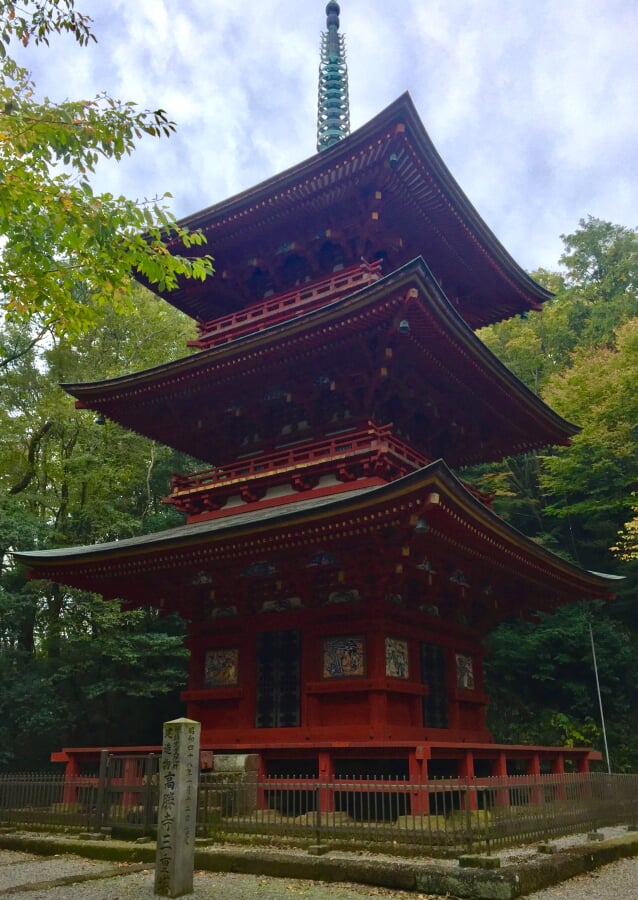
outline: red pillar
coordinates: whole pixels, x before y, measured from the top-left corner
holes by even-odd
[[[589,762],[589,758],[587,754],[583,754],[578,757],[577,766],[579,772],[584,773],[589,773],[590,769]]]
[[[427,760],[430,756],[429,748],[419,745],[409,752],[408,760],[409,764],[409,781],[411,786],[410,801],[410,806],[412,815],[427,815],[429,812],[429,805],[427,787]]]
[[[507,757],[505,751],[500,751],[497,756],[493,768],[493,776],[498,779],[497,783],[499,787],[494,791],[494,806],[506,807],[510,805],[510,797],[509,790],[500,786],[500,785],[505,782],[508,776],[507,767]]]
[[[531,777],[530,802],[534,804],[541,804],[543,800],[542,790],[540,782],[541,769],[540,766],[540,757],[537,751],[531,757],[528,762],[527,773]]]
[[[557,801],[564,802],[567,798],[565,775],[564,754],[559,752],[552,760],[551,767],[551,771],[553,776],[554,788],[554,797]]]
[[[334,770],[331,752],[319,751],[318,758],[319,792],[319,809],[321,813],[329,813],[334,812]]]
[[[125,757],[123,761],[122,782],[122,787],[132,787],[140,781],[140,775],[137,768],[137,759],[133,757]],[[122,807],[136,806],[139,801],[139,791],[127,790],[122,792]]]
[[[78,780],[80,772],[80,768],[79,761],[75,755],[67,756],[65,768],[64,784],[62,802],[65,804],[72,804],[77,803],[78,797]]]
[[[257,807],[260,811],[268,808],[266,791],[263,786],[266,778],[266,764],[263,756],[260,753],[257,777]]]
[[[564,756],[562,753],[558,753],[556,757],[552,761],[551,768],[552,774],[558,774],[562,775],[565,771],[564,762]]]
[[[460,761],[459,770],[460,777],[466,781],[466,791],[463,800],[462,808],[466,809],[475,810],[478,808],[476,788],[474,778],[474,756],[472,750],[466,750]]]
[[[592,792],[592,787],[589,764],[589,755],[583,754],[577,757],[577,765],[579,774],[583,776],[588,776],[582,778],[582,796],[586,798],[591,798]]]

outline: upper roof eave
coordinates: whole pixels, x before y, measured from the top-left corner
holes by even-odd
[[[237,194],[180,219],[179,224],[192,229],[205,229],[215,222],[222,221],[241,210],[255,206],[264,199],[277,195],[282,188],[306,178],[322,169],[327,169],[333,163],[341,158],[345,152],[351,153],[361,144],[365,143],[375,133],[402,119],[401,111],[411,111],[425,133],[409,93],[406,92],[373,118],[331,147],[313,155],[281,172]]]
[[[365,152],[373,138],[391,128],[401,126],[405,127],[405,135],[425,168],[433,174],[441,188],[456,229],[460,228],[467,238],[467,250],[471,253],[478,242],[495,269],[509,282],[515,283],[525,301],[521,300],[521,311],[534,308],[552,296],[551,292],[539,285],[513,258],[486,224],[453,177],[434,145],[421,121],[409,93],[405,92],[375,117],[335,145],[236,195],[181,219],[180,224],[191,229],[202,229],[204,233],[211,232],[232,217],[246,214],[267,200],[276,206],[293,187],[310,184],[312,179],[343,163],[344,158],[349,159]],[[161,295],[189,314],[185,304],[180,303],[178,291]],[[503,317],[494,314],[488,316],[483,325]],[[214,242],[209,247],[214,256]]]

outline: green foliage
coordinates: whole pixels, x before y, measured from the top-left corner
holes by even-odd
[[[613,765],[616,770],[636,767],[638,763],[638,751],[633,734],[638,695],[638,674],[633,666],[635,639],[622,624],[614,621],[602,604],[562,607],[555,615],[541,615],[539,624],[521,622],[499,626],[487,643],[486,671],[491,699],[490,722],[497,740],[568,746],[592,744],[602,749],[602,737],[589,630],[590,621],[593,627],[603,704]]]
[[[616,328],[638,315],[638,235],[636,231],[590,217],[580,221],[578,231],[562,237],[566,250],[559,260],[565,269],[560,273],[549,273],[543,270],[533,273],[538,280],[555,292],[555,297],[545,304],[543,310],[505,321],[481,330],[479,335],[507,366],[532,389],[540,393],[551,377],[571,366],[574,351],[614,345]]]
[[[591,218],[581,221],[577,231],[563,237],[566,250],[561,258],[564,272],[552,276],[546,272],[535,273],[557,293],[543,311],[483,329],[480,336],[508,367],[564,417],[583,428],[570,446],[480,469],[472,473],[483,487],[495,491],[497,510],[529,535],[590,568],[617,569],[609,550],[629,512],[631,493],[636,482],[636,400],[638,385],[635,331],[638,314],[638,235],[635,231]]]
[[[161,718],[177,715],[176,692],[185,681],[186,667],[182,623],[162,619],[149,612],[121,612],[116,603],[105,603],[92,595],[44,582],[26,582],[23,571],[13,566],[7,553],[11,548],[31,549],[107,540],[179,524],[182,516],[161,501],[168,492],[171,472],[193,465],[173,452],[111,423],[96,426],[92,412],[77,410],[58,382],[90,380],[97,374],[108,376],[150,366],[180,354],[184,342],[192,336],[192,322],[138,285],[134,313],[125,319],[108,309],[102,327],[72,339],[49,334],[45,340],[32,342],[33,326],[8,322],[0,332],[0,343],[12,349],[11,362],[0,369],[0,553],[0,712],[4,717],[0,732],[0,765],[43,765],[50,751],[61,746],[112,742],[157,743]],[[42,738],[33,746],[33,733]]]
[[[0,37],[0,55],[6,56],[6,46],[14,37],[26,47],[30,41],[48,44],[51,33],[70,32],[80,45],[85,45],[91,40],[95,40],[90,27],[91,19],[75,10],[75,0],[22,0],[20,6],[10,0],[5,0],[2,4],[2,15]]]
[[[625,309],[619,311],[615,323],[608,324],[606,329],[601,331],[601,337],[605,340],[616,323],[638,313],[636,305],[636,293],[638,289],[638,235],[635,230],[599,220],[590,216],[579,222],[579,229],[572,234],[562,236],[566,250],[559,260],[566,270],[565,285],[588,292],[590,301],[603,300],[606,304],[615,303],[621,307],[624,302]],[[595,321],[604,319],[599,305],[592,317]],[[590,332],[588,339],[595,337]]]
[[[59,695],[50,681],[48,666],[44,660],[22,653],[9,653],[3,650],[0,654],[0,770],[11,767],[40,769],[46,766],[51,750],[62,745],[67,710],[61,705]]]
[[[173,452],[110,424],[97,428],[90,413],[78,411],[59,388],[59,381],[85,381],[151,366],[178,354],[192,331],[170,306],[153,298],[130,278],[133,272],[164,291],[176,287],[180,278],[206,278],[212,271],[211,258],[202,254],[203,235],[179,228],[161,200],[141,203],[93,191],[92,178],[101,159],[122,160],[142,137],[169,136],[175,127],[162,110],[144,111],[106,96],[58,103],[39,97],[28,73],[6,54],[11,41],[36,45],[66,31],[83,47],[94,39],[89,18],[76,11],[74,0],[26,0],[19,6],[9,1],[0,5],[0,375],[0,649],[0,766],[42,766],[52,750],[66,744],[108,744],[118,722],[118,739],[134,743],[156,742],[160,720],[174,715],[175,691],[184,683],[186,668],[182,624],[147,612],[122,612],[116,603],[104,603],[92,595],[44,582],[27,582],[8,554],[12,548],[40,548],[112,539],[176,523],[177,512],[162,505],[171,470],[182,467]]]
[[[594,537],[595,533],[605,548],[610,548],[614,533],[630,513],[631,489],[638,480],[638,331],[638,317],[616,328],[614,348],[586,349],[574,355],[572,366],[550,380],[544,391],[544,399],[562,415],[569,415],[580,424],[582,431],[574,437],[571,448],[561,448],[544,460],[542,483],[546,494],[557,501],[547,509],[554,517],[577,516]]]
[[[618,534],[618,542],[610,548],[622,559],[626,561],[633,561],[638,560],[638,505],[635,501],[636,495],[635,493],[631,495],[633,499],[632,508],[633,516],[625,524]]]
[[[156,611],[148,610],[121,611],[118,602],[105,602],[101,598],[82,592],[69,592],[66,607],[61,623],[65,636],[64,659],[55,674],[55,682],[67,682],[71,689],[81,692],[87,708],[98,697],[109,695],[117,701],[125,697],[154,697],[185,682],[185,661],[189,654],[182,644],[184,629],[180,619],[160,619]]]
[[[130,311],[133,303],[132,273],[138,274],[162,291],[176,288],[180,278],[206,279],[213,271],[211,256],[187,252],[204,244],[204,235],[179,227],[162,200],[140,202],[93,191],[91,179],[101,158],[119,160],[132,153],[139,138],[169,136],[175,127],[163,110],[141,111],[132,103],[113,100],[107,95],[61,103],[36,98],[36,89],[27,72],[6,54],[6,45],[15,37],[24,44],[47,41],[52,34],[69,31],[82,46],[92,38],[89,19],[75,11],[73,0],[33,0],[24,4],[20,12],[13,2],[0,5],[0,33],[5,54],[0,60],[0,233],[3,242],[0,257],[0,298],[6,316],[16,321],[27,321],[36,316],[40,326],[77,335],[101,320],[107,307],[119,312]]]
[[[116,603],[106,603],[90,594],[75,592],[65,594],[61,626],[64,637],[62,652],[58,658],[47,654],[44,644],[38,646],[35,653],[0,651],[0,768],[44,767],[48,763],[50,752],[63,746],[88,746],[120,742],[135,744],[159,743],[161,733],[161,720],[175,716],[178,709],[176,691],[185,685],[187,652],[183,647],[183,623],[179,620],[161,620],[147,612],[121,614]]]

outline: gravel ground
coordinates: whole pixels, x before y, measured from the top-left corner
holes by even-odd
[[[41,859],[22,854],[0,851],[0,897],[4,900],[153,900],[153,874],[150,869],[126,875],[127,865],[121,865],[122,876],[38,890],[14,891],[8,885],[25,884],[21,878],[31,865],[31,883],[43,877],[58,878],[64,862],[64,874],[95,872],[113,868],[110,864],[94,863],[72,857]],[[393,900],[442,900],[433,896],[348,884],[332,884],[244,875],[196,872],[193,900],[211,900],[216,897],[225,900],[292,900],[296,897],[305,897],[311,900],[364,900],[370,898]],[[629,859],[617,862],[591,873],[529,895],[528,900],[638,900],[638,859]]]
[[[60,878],[79,875],[83,877],[93,876],[114,866],[110,863],[98,862],[78,857],[62,855],[49,857],[36,856],[9,851],[0,851],[0,897],[6,891],[16,886],[34,883],[50,882]]]
[[[0,900],[153,900],[154,869],[143,865],[95,861],[64,854],[46,857],[12,851],[0,851]],[[435,896],[346,883],[330,883],[271,877],[197,871],[195,875],[193,900],[289,900],[296,897],[305,897],[311,900],[362,900],[369,898],[392,900],[442,900]],[[638,858],[622,860],[593,872],[529,895],[528,900],[638,900]],[[536,847],[520,847],[498,852],[503,866],[528,860],[536,854]],[[559,847],[573,846],[587,840],[586,835],[576,835],[551,842]],[[627,832],[624,828],[603,829],[606,838],[614,837]],[[76,883],[59,883],[70,876],[85,879]]]
[[[37,884],[71,874],[94,874],[114,870],[114,864],[88,861],[75,857],[38,857],[0,850],[0,899],[5,900],[154,900],[153,888],[154,874],[150,868],[127,875],[127,864],[118,865],[121,875],[105,879],[38,888]],[[338,884],[225,873],[198,872],[194,880],[195,892],[189,896],[194,900],[289,900],[296,897],[305,897],[314,900],[363,900],[370,898],[393,900],[442,900],[431,895],[401,892],[353,884]],[[35,889],[24,890],[27,883],[31,884]],[[22,889],[11,890],[22,885]]]
[[[631,858],[622,860],[538,892],[528,895],[527,900],[638,900],[638,858]]]

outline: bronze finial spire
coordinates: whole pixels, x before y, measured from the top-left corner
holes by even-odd
[[[339,19],[340,7],[336,0],[330,0],[326,7],[327,31],[322,33],[321,44],[321,56],[319,72],[317,150],[320,151],[328,148],[350,134],[348,83],[344,36],[339,34]]]

